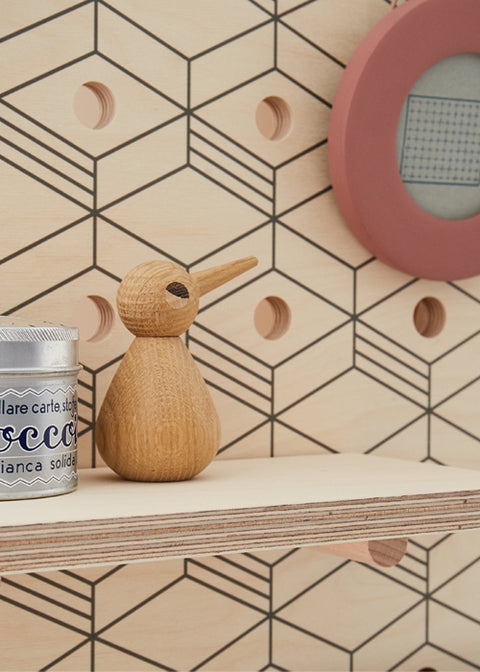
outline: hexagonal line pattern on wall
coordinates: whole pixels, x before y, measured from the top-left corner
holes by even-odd
[[[411,278],[379,264],[351,237],[336,209],[326,166],[329,109],[345,64],[366,31],[390,9],[387,0],[200,0],[183,0],[177,5],[160,0],[154,10],[133,0],[50,0],[5,8],[0,56],[16,68],[3,68],[0,99],[2,138],[1,180],[8,187],[4,199],[3,312],[74,322],[79,300],[97,294],[114,305],[116,286],[131,266],[154,257],[169,259],[195,271],[252,253],[259,257],[259,267],[210,295],[185,339],[209,385],[224,426],[221,458],[355,450],[474,467],[480,465],[480,431],[472,406],[476,389],[480,285],[476,279],[438,286]],[[415,539],[400,566],[383,572],[303,549],[9,577],[0,589],[0,623],[7,631],[0,664],[13,670],[20,650],[31,669],[417,669],[422,666],[477,669],[480,614],[471,597],[478,570],[478,533]],[[102,397],[131,338],[117,321],[105,341],[82,342],[80,388],[80,465],[96,465],[94,422]],[[73,93],[84,84],[99,95],[98,82],[113,94],[115,114],[96,130],[84,127],[73,114]],[[290,327],[277,341],[263,338],[254,327],[254,307],[272,295],[285,301],[293,315]],[[414,331],[415,304],[433,294],[443,303],[447,318],[443,331],[431,340]],[[282,140],[264,138],[255,124],[256,107],[266,99],[267,112],[280,117]],[[28,652],[17,636],[25,625],[32,643]]]

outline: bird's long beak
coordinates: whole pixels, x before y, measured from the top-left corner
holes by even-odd
[[[254,267],[258,264],[258,259],[253,256],[248,257],[233,261],[229,263],[191,274],[191,277],[197,285],[201,296]]]

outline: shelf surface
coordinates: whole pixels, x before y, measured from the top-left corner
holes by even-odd
[[[193,556],[393,537],[480,527],[480,472],[357,454],[338,455],[286,457],[270,459],[217,460],[192,481],[176,483],[140,483],[124,481],[107,469],[80,470],[78,490],[67,495],[42,499],[0,502],[0,573]]]

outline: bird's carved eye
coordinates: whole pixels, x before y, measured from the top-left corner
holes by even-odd
[[[179,282],[175,281],[168,284],[165,290],[165,295],[167,303],[173,308],[176,309],[180,308],[186,305],[187,302],[190,297],[188,290],[186,286]]]

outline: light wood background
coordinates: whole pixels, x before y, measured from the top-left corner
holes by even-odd
[[[4,0],[0,5],[1,113],[1,312],[80,324],[82,336],[80,459],[82,467],[101,465],[94,448],[94,418],[120,360],[132,338],[114,314],[117,283],[133,265],[155,258],[172,259],[192,272],[254,253],[260,265],[207,296],[186,341],[209,385],[223,426],[219,459],[356,451],[479,469],[480,279],[445,284],[414,279],[379,263],[351,236],[336,208],[327,170],[328,116],[343,68],[364,34],[391,9],[386,0],[85,0]],[[7,577],[0,588],[0,670],[148,670],[153,669],[268,670],[420,670],[468,670],[480,667],[479,534],[418,537],[398,567],[382,571],[308,549]]]

